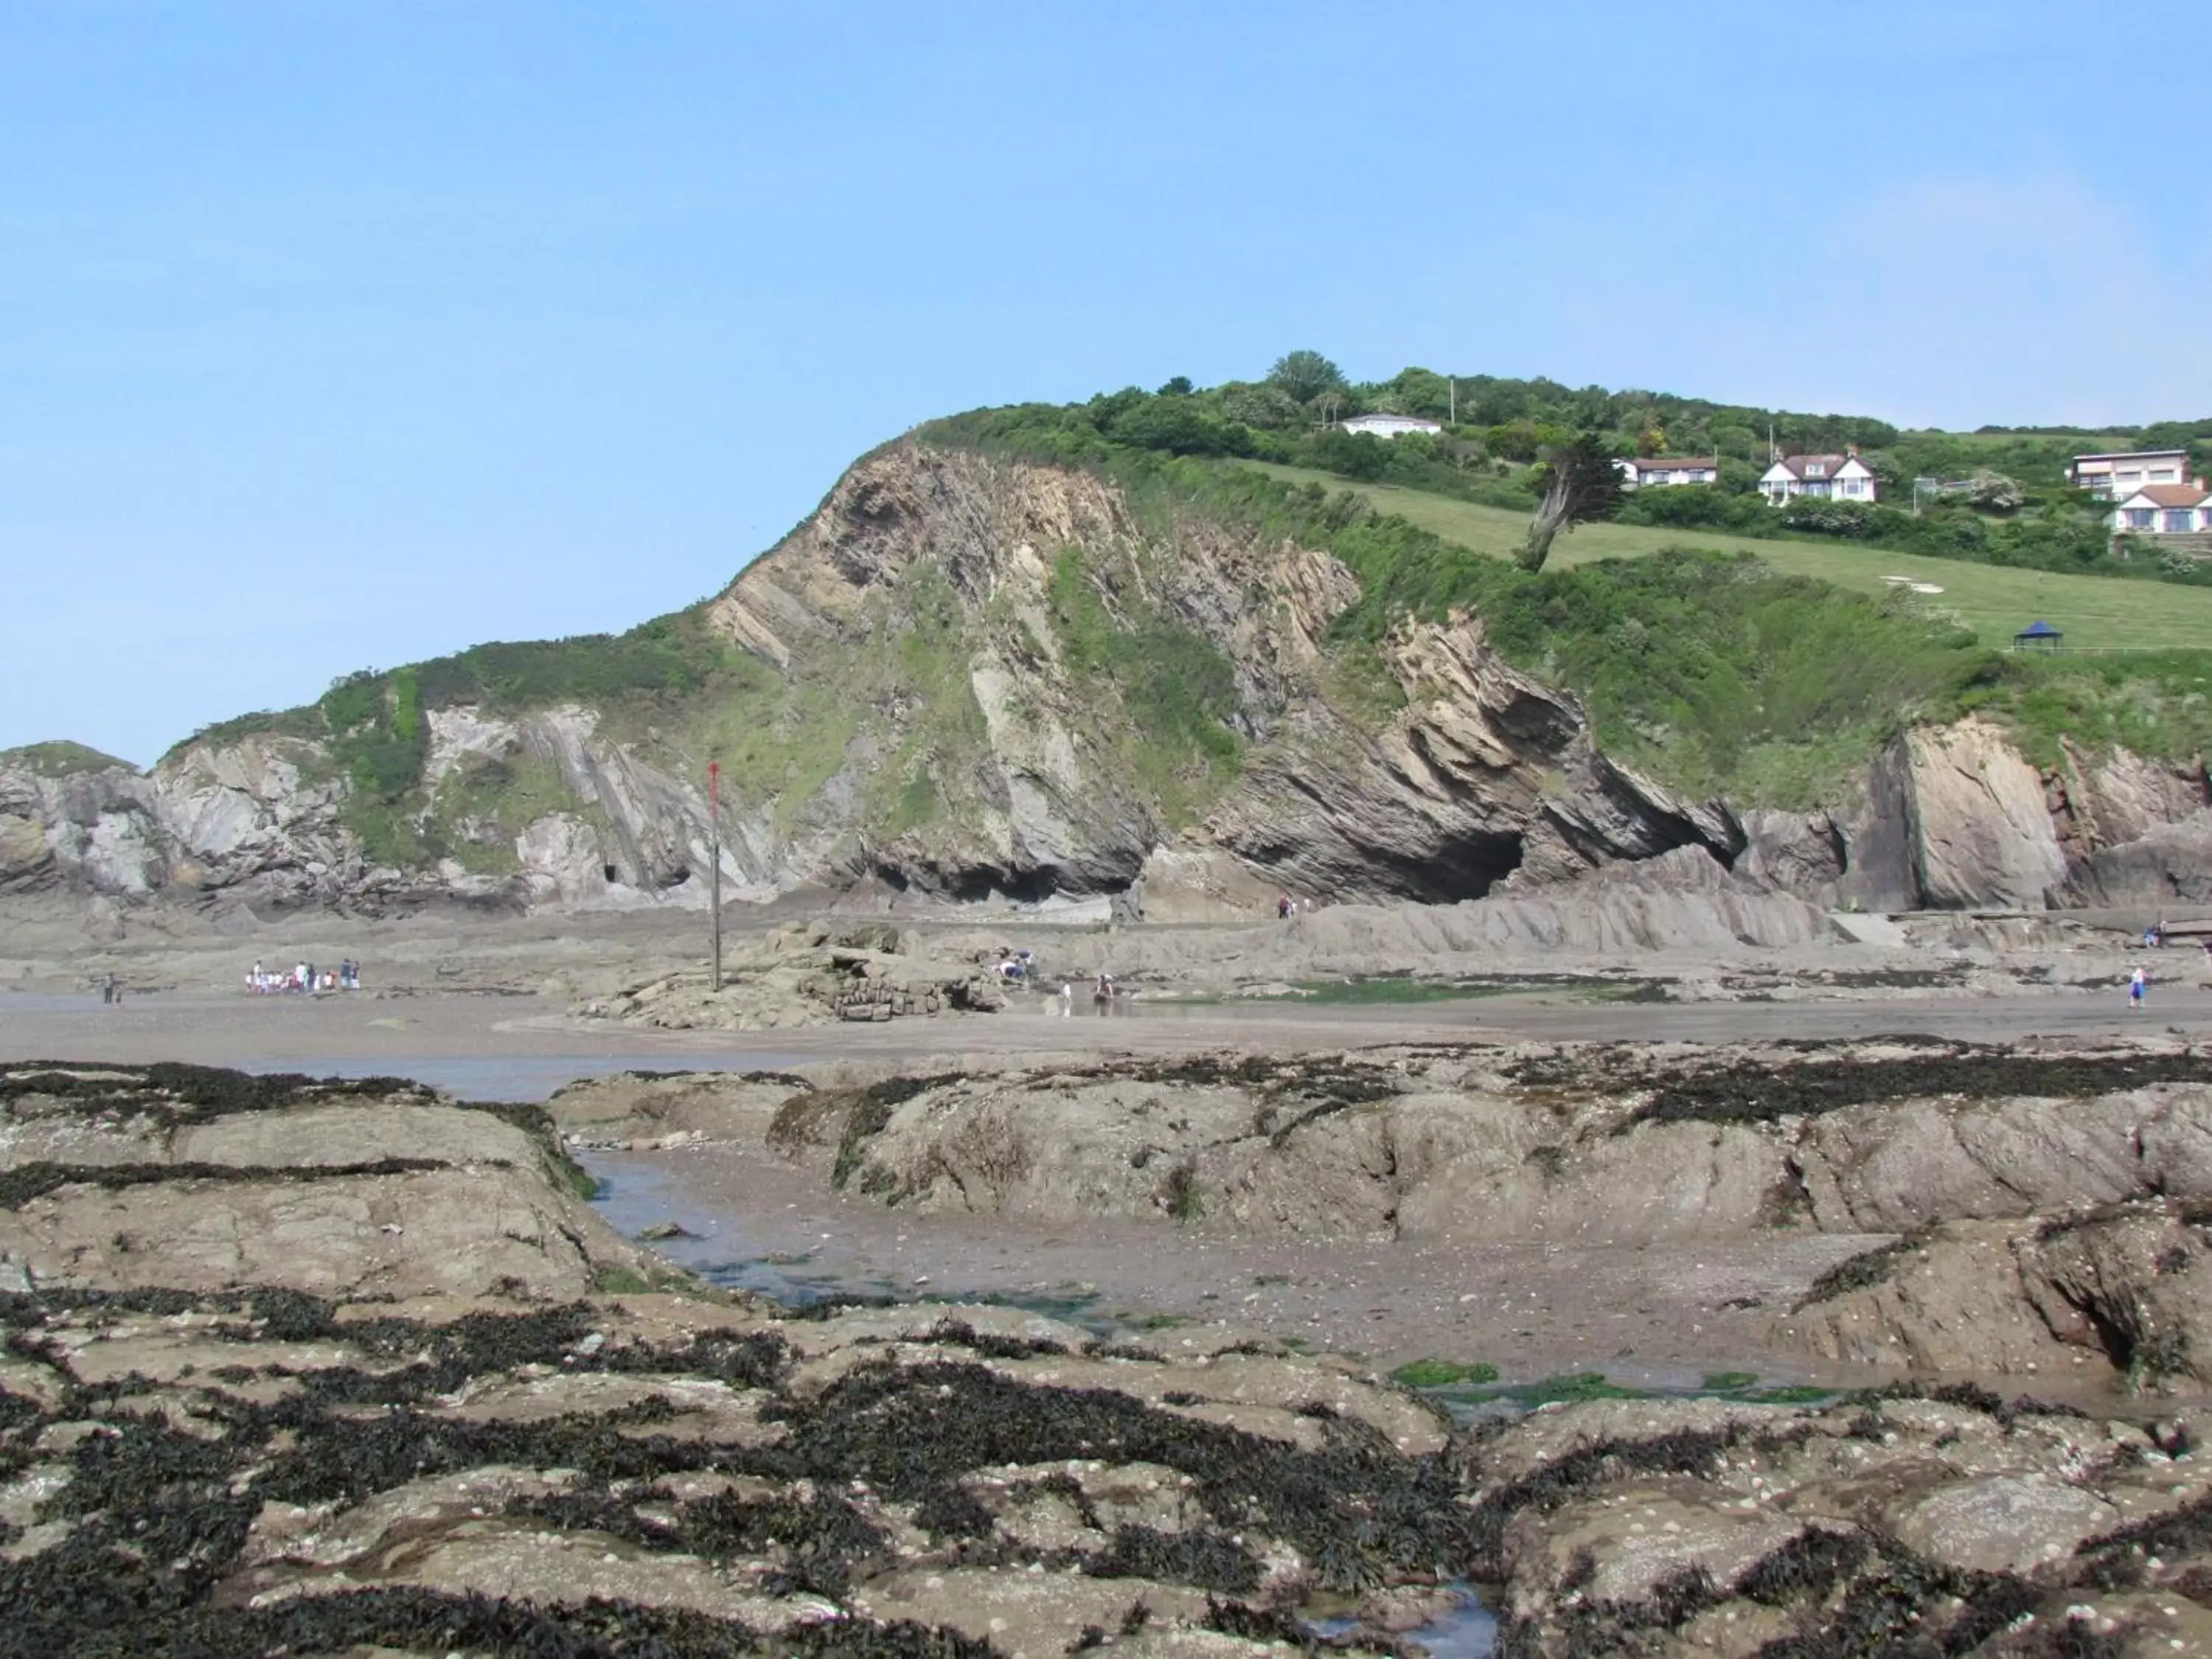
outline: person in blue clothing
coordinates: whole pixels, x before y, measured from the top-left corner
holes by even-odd
[[[2148,976],[2144,969],[2139,965],[2133,969],[2129,984],[2129,999],[2131,1011],[2140,1010],[2144,1006],[2147,994]]]

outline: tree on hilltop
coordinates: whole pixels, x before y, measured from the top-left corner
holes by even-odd
[[[1341,372],[1334,363],[1317,351],[1302,349],[1291,352],[1278,359],[1268,373],[1267,382],[1280,388],[1300,403],[1306,404],[1325,392],[1343,389],[1346,384]]]
[[[1580,523],[1608,516],[1620,497],[1620,476],[1613,459],[1594,433],[1586,432],[1571,442],[1555,448],[1548,462],[1544,495],[1516,562],[1532,574],[1542,570],[1556,536]]]

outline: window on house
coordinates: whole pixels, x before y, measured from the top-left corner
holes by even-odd
[[[1825,476],[1826,471],[1823,463],[1810,463],[1806,469],[1806,476],[1809,478],[1818,478]]]
[[[2153,469],[2148,475],[2150,481],[2155,483],[2170,483],[2177,481],[2179,476],[2173,468]]]
[[[2125,509],[2124,515],[2128,527],[2131,529],[2150,529],[2154,515],[2151,509],[2144,508]]]
[[[2192,512],[2185,510],[2168,510],[2164,516],[2164,530],[2170,533],[2180,533],[2188,532],[2191,528]]]
[[[1841,490],[1844,495],[1856,496],[1861,493],[1861,481],[1856,479],[1845,479],[1841,482]]]

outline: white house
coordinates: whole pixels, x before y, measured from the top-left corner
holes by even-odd
[[[1623,489],[1691,484],[1712,484],[1717,482],[1717,459],[1713,457],[1673,457],[1669,458],[1633,458],[1616,460]]]
[[[2185,450],[2131,452],[2075,455],[2069,473],[2074,485],[2106,500],[2128,496],[2142,486],[2187,485],[2189,456]]]
[[[2113,532],[2154,536],[2212,533],[2212,496],[2198,481],[2187,483],[2145,484],[2118,500],[2108,520]]]
[[[1875,472],[1864,464],[1855,447],[1844,454],[1778,456],[1760,479],[1760,487],[1771,505],[1780,506],[1790,498],[1802,495],[1872,501],[1877,498],[1878,485]]]
[[[1376,412],[1355,416],[1338,422],[1339,428],[1349,433],[1366,433],[1387,440],[1413,433],[1435,434],[1443,430],[1439,423],[1422,418],[1391,413]]]

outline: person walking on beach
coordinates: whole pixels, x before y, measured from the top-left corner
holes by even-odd
[[[2129,1000],[2131,1012],[2141,1010],[2145,1005],[2148,979],[2146,970],[2140,964],[2133,969],[2129,984]]]

